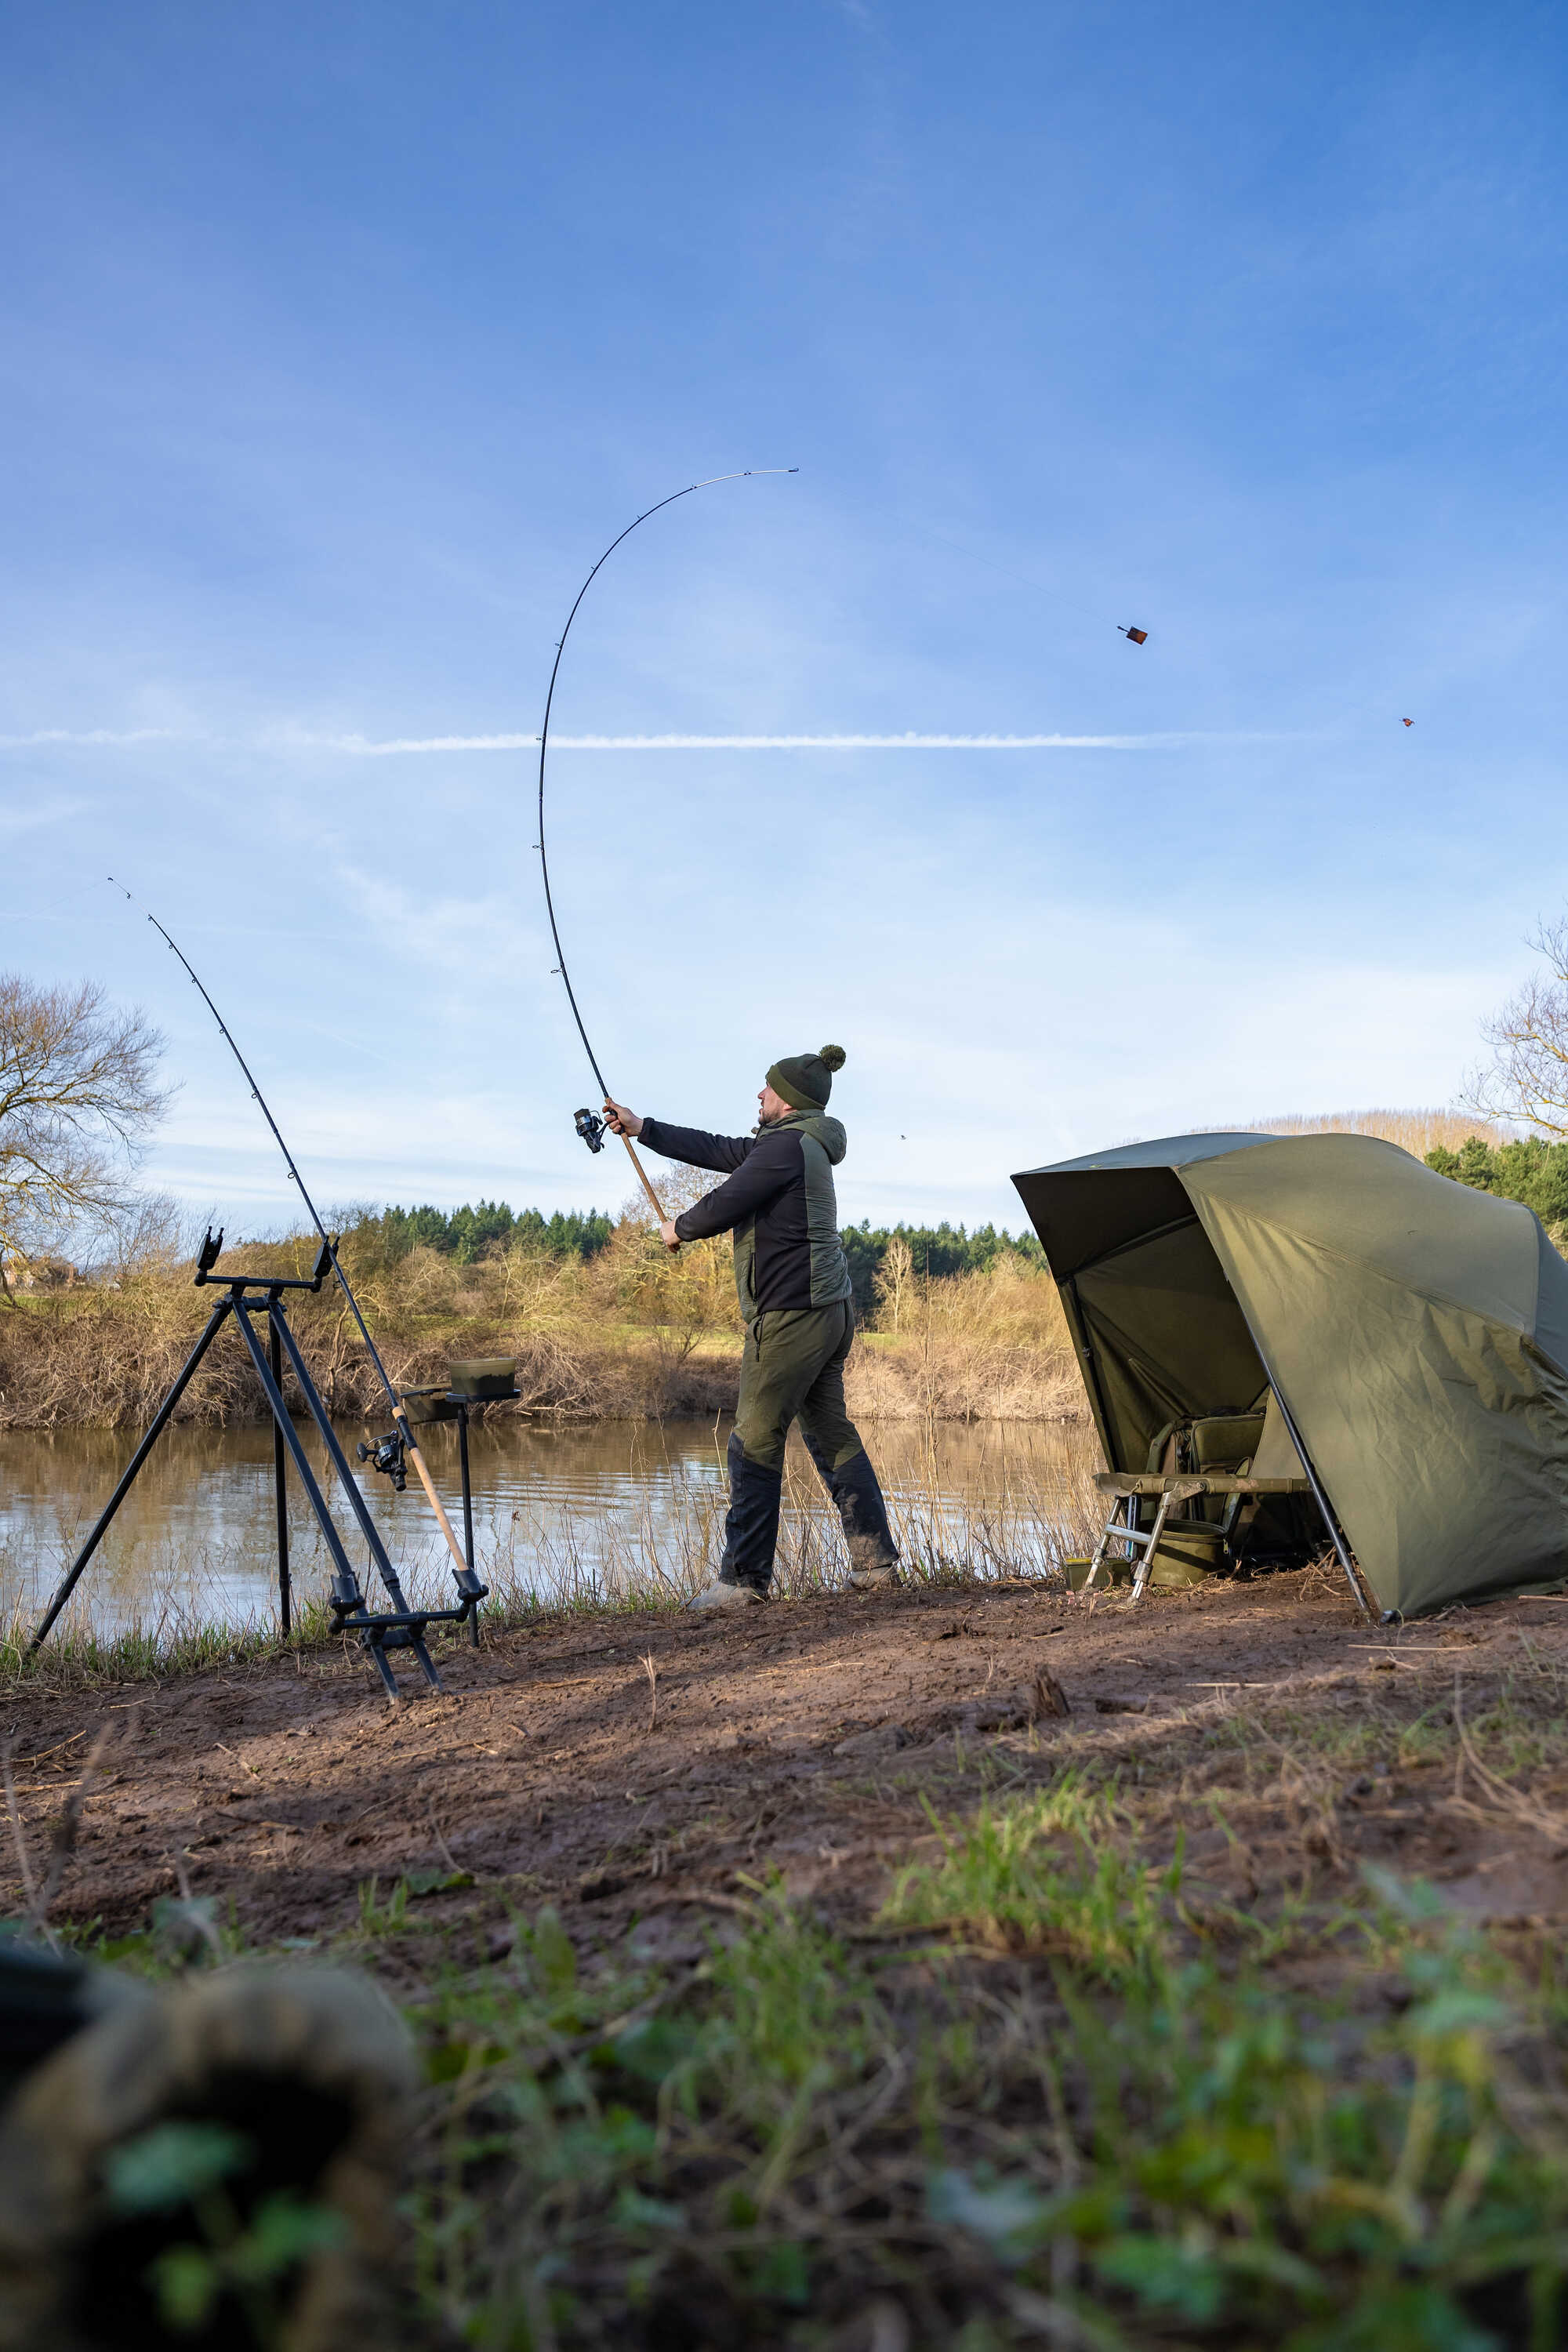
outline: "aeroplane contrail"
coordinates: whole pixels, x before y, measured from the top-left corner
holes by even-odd
[[[1161,751],[1195,745],[1287,740],[1281,730],[1198,730],[1128,733],[975,733],[902,732],[578,734],[552,736],[552,748],[588,751]],[[110,748],[158,741],[218,744],[271,751],[321,751],[359,758],[533,751],[538,735],[520,732],[378,738],[361,733],[328,734],[288,729],[239,737],[194,729],[77,730],[49,728],[0,736],[0,752],[54,747]]]
[[[942,733],[908,731],[900,733],[858,733],[552,735],[552,748],[594,751],[747,750],[887,750],[891,751],[1133,750],[1162,749],[1205,741],[1264,740],[1254,734],[1173,731],[1138,734],[995,733]],[[314,746],[364,757],[476,751],[510,751],[534,748],[538,737],[521,734],[378,739],[357,736],[295,738]]]

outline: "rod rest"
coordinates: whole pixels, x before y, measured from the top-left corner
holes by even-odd
[[[378,1647],[409,1646],[431,1623],[459,1623],[476,1618],[479,1603],[489,1595],[489,1589],[471,1568],[453,1574],[461,1596],[457,1607],[398,1611],[369,1611],[356,1579],[334,1574],[328,1601],[339,1628],[357,1632],[363,1645]]]

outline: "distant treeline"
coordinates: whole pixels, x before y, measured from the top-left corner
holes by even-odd
[[[610,1241],[615,1221],[601,1212],[554,1213],[548,1217],[535,1208],[514,1213],[507,1202],[482,1202],[447,1213],[428,1204],[412,1209],[391,1207],[364,1220],[361,1231],[379,1235],[388,1259],[398,1259],[423,1245],[464,1265],[508,1248],[531,1249],[551,1256],[590,1259]]]
[[[1465,1185],[1528,1205],[1548,1227],[1568,1223],[1568,1142],[1549,1143],[1540,1137],[1530,1137],[1495,1146],[1477,1136],[1471,1136],[1456,1150],[1438,1146],[1426,1155],[1426,1166]]]
[[[390,1207],[364,1220],[361,1230],[378,1238],[388,1259],[398,1259],[424,1245],[462,1265],[510,1248],[520,1248],[554,1256],[591,1259],[611,1241],[615,1222],[604,1213],[555,1213],[548,1217],[535,1208],[515,1213],[507,1202],[483,1202],[447,1213],[429,1204],[414,1208]],[[908,1271],[918,1278],[938,1278],[986,1270],[1005,1255],[1014,1255],[1037,1267],[1044,1265],[1043,1252],[1034,1235],[1015,1236],[988,1223],[970,1232],[961,1225],[871,1227],[867,1221],[845,1230],[842,1236],[858,1301],[865,1313],[874,1307],[889,1250],[900,1241],[908,1253]]]

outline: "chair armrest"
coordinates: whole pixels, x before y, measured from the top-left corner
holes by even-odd
[[[1310,1482],[1303,1478],[1271,1478],[1224,1474],[1168,1475],[1114,1472],[1093,1473],[1093,1484],[1100,1492],[1117,1496],[1167,1496],[1174,1502],[1202,1495],[1257,1496],[1310,1493]]]
[[[1311,1493],[1310,1483],[1306,1478],[1273,1478],[1237,1475],[1212,1475],[1204,1479],[1204,1491],[1214,1496],[1231,1495],[1258,1497],[1281,1495]]]
[[[1167,1496],[1173,1501],[1184,1500],[1205,1493],[1209,1483],[1201,1475],[1103,1472],[1095,1474],[1093,1483],[1100,1492],[1122,1496]]]

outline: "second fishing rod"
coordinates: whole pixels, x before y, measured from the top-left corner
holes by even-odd
[[[400,1397],[385,1369],[349,1278],[341,1263],[335,1240],[328,1232],[275,1118],[244,1056],[197,971],[161,921],[148,910],[141,909],[182,965],[206,1006],[235,1058],[282,1155],[290,1178],[321,1242],[334,1276],[353,1318],[368,1356],[384,1393],[405,1455],[415,1470],[460,1579],[468,1580],[469,1565],[437,1493]],[[133,906],[140,903],[115,877],[107,877]]]

